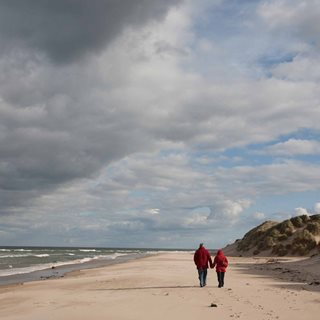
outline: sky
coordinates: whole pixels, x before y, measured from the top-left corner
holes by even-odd
[[[240,238],[249,230],[267,220],[281,221],[299,214],[320,214],[320,2],[316,0],[120,0],[0,0],[0,245],[18,245],[177,248],[196,248],[201,241],[209,248],[219,248]]]

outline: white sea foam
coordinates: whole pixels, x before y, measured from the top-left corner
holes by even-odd
[[[52,268],[52,264],[42,264],[40,265],[36,265],[28,267],[20,268],[12,268],[12,265],[10,269],[0,270],[0,277],[9,276],[13,275],[30,273],[36,271]]]
[[[74,260],[72,261],[62,262],[50,263],[33,265],[33,266],[21,268],[13,268],[4,270],[0,270],[0,277],[13,275],[30,273],[35,271],[39,271],[52,268],[52,267],[56,267],[61,266],[73,264],[82,263],[81,260]]]
[[[117,252],[110,255],[106,256],[103,257],[108,258],[113,260],[121,256],[125,256],[129,254],[127,253],[117,253]]]
[[[101,257],[97,256],[94,256],[96,257],[90,257],[89,259],[89,257],[81,259],[79,262],[82,263],[91,262],[89,261],[95,260]]]
[[[34,255],[26,254],[16,254],[12,255],[1,255],[0,258],[12,258],[27,257],[32,256]]]
[[[53,267],[75,264],[81,264],[100,259],[111,259],[113,260],[121,256],[123,256],[128,255],[125,253],[112,253],[114,254],[102,255],[96,255],[92,257],[86,257],[81,259],[77,259],[69,261],[65,261],[63,262],[61,261],[53,263],[47,263],[39,264],[28,267],[19,268],[15,268],[9,267],[11,269],[0,270],[0,277],[1,277],[20,274],[25,274],[30,273],[35,271],[39,271],[52,268]],[[45,257],[43,256],[50,256],[47,254],[42,254],[37,256]],[[17,255],[12,256],[16,258]],[[18,255],[21,256],[23,255]]]
[[[0,255],[0,258],[13,258],[30,257],[48,257],[51,255],[47,254],[15,254],[11,255]]]

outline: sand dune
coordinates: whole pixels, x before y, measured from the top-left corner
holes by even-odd
[[[314,320],[318,318],[320,302],[319,267],[319,256],[311,260],[294,259],[276,260],[269,258],[260,258],[229,257],[230,266],[226,275],[224,288],[218,288],[214,270],[209,271],[207,286],[201,289],[198,285],[197,273],[190,253],[169,253],[155,256],[98,269],[76,272],[60,279],[47,280],[0,288],[0,318],[11,320],[22,319],[26,320],[61,319],[100,319],[138,320],[151,319],[244,319],[248,320],[287,319],[299,319]]]

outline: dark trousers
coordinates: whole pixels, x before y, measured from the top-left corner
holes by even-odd
[[[207,273],[207,269],[206,268],[200,269],[202,268],[198,269],[198,273],[200,282],[200,287],[204,287],[206,284]]]
[[[217,273],[218,284],[219,288],[223,287],[224,285],[224,280],[225,272],[218,272],[217,270],[216,274]]]

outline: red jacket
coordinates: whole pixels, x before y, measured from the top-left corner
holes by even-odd
[[[222,250],[218,250],[217,255],[215,256],[212,268],[216,267],[216,271],[219,272],[226,272],[226,268],[228,267],[228,261],[224,254]]]
[[[196,265],[198,270],[199,269],[207,269],[210,262],[210,266],[212,264],[212,260],[209,252],[204,246],[201,247],[195,251],[194,258],[194,262]]]

